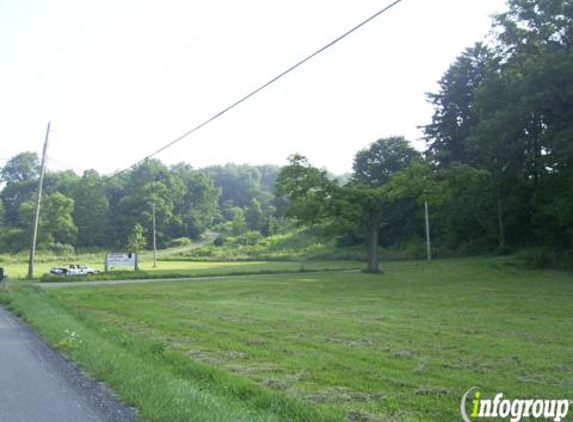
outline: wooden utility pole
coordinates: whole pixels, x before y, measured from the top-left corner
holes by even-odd
[[[429,215],[428,205],[428,202],[424,202],[425,215],[426,237],[427,258],[428,262],[432,260],[431,249],[430,228]]]
[[[153,218],[153,266],[155,269],[156,265],[156,227],[155,208],[155,203],[152,204],[152,208],[153,214],[152,212]]]
[[[27,279],[32,279],[34,274],[34,263],[39,219],[41,202],[46,161],[46,156],[51,122],[48,122],[43,150],[41,165],[38,188],[38,195],[35,209],[34,220],[32,228],[32,232],[30,248]]]

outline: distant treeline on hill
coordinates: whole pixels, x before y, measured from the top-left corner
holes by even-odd
[[[41,248],[59,249],[120,248],[131,246],[145,246],[151,244],[152,207],[155,203],[158,247],[164,247],[188,243],[190,239],[198,238],[205,229],[219,224],[239,234],[249,229],[269,232],[278,226],[282,211],[277,208],[273,190],[279,170],[278,166],[223,165],[197,170],[186,164],[167,166],[157,160],[149,160],[132,170],[112,179],[90,169],[80,176],[71,171],[46,172],[38,241]],[[15,156],[0,170],[4,186],[0,194],[0,249],[5,252],[22,250],[28,247],[30,230],[37,192],[39,165],[37,154],[26,152]],[[130,235],[137,245],[129,245]]]

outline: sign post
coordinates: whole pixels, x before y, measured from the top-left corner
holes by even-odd
[[[119,253],[107,253],[105,259],[105,271],[107,272],[113,267],[133,267],[135,271],[139,271],[138,262],[138,254],[134,252],[123,252]]]

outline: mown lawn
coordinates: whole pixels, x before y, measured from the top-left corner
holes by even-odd
[[[569,273],[524,271],[501,259],[471,259],[424,263],[384,263],[382,275],[351,273],[320,273],[253,276],[249,278],[89,288],[59,289],[48,292],[17,291],[9,294],[13,307],[45,330],[53,342],[68,345],[63,330],[66,324],[96,332],[99,340],[113,342],[118,347],[143,359],[143,365],[158,367],[163,359],[174,359],[179,363],[166,367],[172,377],[195,383],[200,378],[201,389],[266,411],[260,420],[329,420],[344,419],[368,421],[458,421],[461,394],[476,384],[489,397],[500,391],[509,397],[569,398],[573,387],[573,275]],[[278,405],[260,406],[258,401],[225,390],[224,384],[239,382],[248,378],[259,395],[270,390],[275,400],[291,400],[309,411],[283,412]],[[39,316],[35,303],[52,304],[52,317]],[[149,355],[137,351],[138,342],[151,342]],[[54,322],[59,328],[50,331],[50,320],[57,321],[64,314],[66,323]],[[211,379],[203,375],[215,366],[219,371]],[[76,349],[88,348],[92,334],[86,333],[87,343]],[[74,352],[80,362],[84,353]]]
[[[108,273],[87,277],[83,276],[75,277],[62,277],[66,281],[84,281],[92,279],[158,278],[165,277],[179,277],[211,275],[224,275],[258,273],[312,271],[328,269],[361,269],[365,267],[364,262],[352,261],[248,261],[236,262],[192,261],[158,261],[156,268],[150,259],[140,262],[140,272],[128,271],[122,268],[115,269]],[[0,266],[4,266],[6,274],[12,278],[23,278],[27,276],[28,264],[24,262],[9,262]],[[35,265],[35,275],[38,279],[44,274],[48,273],[51,267],[65,265],[68,261],[59,261],[55,260],[50,262],[41,262]],[[104,266],[93,259],[83,259],[81,257],[68,262],[85,263],[92,267],[103,271]],[[45,276],[42,280],[50,280]]]

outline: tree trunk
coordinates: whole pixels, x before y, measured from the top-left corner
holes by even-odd
[[[379,241],[379,224],[373,224],[370,230],[370,234],[368,254],[368,266],[366,272],[371,273],[376,273],[380,272],[379,267],[378,247]]]

